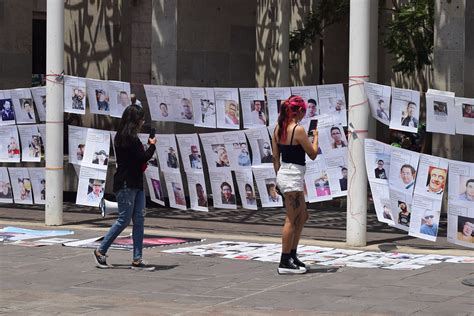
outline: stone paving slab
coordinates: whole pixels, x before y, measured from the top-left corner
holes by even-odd
[[[150,272],[127,269],[97,269],[94,265],[91,249],[63,247],[59,245],[32,248],[9,245],[0,245],[0,283],[2,287],[0,294],[0,313],[28,315],[56,314],[117,315],[207,315],[211,314],[224,315],[379,315],[395,314],[468,315],[474,311],[474,288],[461,285],[463,277],[474,276],[473,265],[442,263],[411,271],[396,271],[380,269],[340,268],[313,266],[312,272],[305,275],[279,276],[276,272],[277,265],[272,263],[168,254],[160,251],[173,247],[161,247],[144,250],[145,259],[157,266],[157,271]],[[109,261],[118,264],[127,265],[131,259],[131,251],[111,250]],[[76,230],[72,238],[90,238],[101,234],[97,230],[86,228]],[[206,242],[215,242],[223,239],[206,240]]]

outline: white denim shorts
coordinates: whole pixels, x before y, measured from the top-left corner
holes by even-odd
[[[277,184],[281,192],[284,193],[297,191],[304,192],[304,178],[306,167],[304,166],[292,163],[288,163],[282,162],[280,168],[277,173]]]

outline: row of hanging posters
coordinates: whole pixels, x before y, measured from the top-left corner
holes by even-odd
[[[34,204],[45,204],[46,187],[45,174],[45,169],[43,168],[32,167],[28,168],[24,167],[0,167],[0,203]]]
[[[276,189],[276,174],[274,170],[270,134],[274,132],[265,127],[216,133],[186,134],[157,134],[156,153],[149,161],[145,174],[151,200],[164,206],[164,191],[168,193],[170,207],[187,210],[185,194],[180,168],[182,162],[189,194],[191,210],[208,211],[208,201],[205,177],[209,177],[215,208],[237,209],[236,190],[240,194],[242,207],[249,209],[257,209],[256,189],[258,190],[262,207],[283,207],[282,198]],[[324,116],[319,119],[319,154],[315,162],[306,157],[307,165],[305,178],[306,184],[306,199],[310,202],[329,200],[335,197],[345,196],[347,192],[347,140],[341,125],[334,124],[338,117]],[[116,132],[69,126],[69,162],[73,164],[79,177],[77,204],[97,206],[104,193],[110,143]],[[147,148],[148,134],[139,135],[145,149]]]
[[[152,120],[178,122],[202,127],[235,129],[268,126],[272,126],[276,124],[281,102],[292,95],[301,95],[308,103],[307,119],[315,118],[321,115],[337,115],[340,124],[347,126],[347,108],[342,84],[331,84],[327,85],[273,88],[204,88],[149,85],[144,85]],[[68,76],[64,76],[64,111],[70,113],[85,114],[87,98],[91,113],[120,118],[124,110],[130,103],[130,83],[119,81],[108,81]],[[393,129],[416,133],[419,125],[420,105],[420,95],[418,91],[397,88],[366,82],[364,85],[372,115],[377,120]],[[474,135],[474,99],[469,98],[455,97],[454,93],[429,89],[426,94],[427,114],[427,131],[440,133]],[[37,115],[41,121],[45,121],[46,105],[46,87],[7,90],[0,90],[0,125],[26,124],[37,123]]]
[[[432,241],[437,239],[443,195],[448,193],[448,213],[447,238],[449,242],[467,247],[474,248],[474,163],[461,162],[445,159],[390,146],[372,139],[365,139],[365,156],[367,173],[378,220],[405,231],[412,236]]]
[[[418,91],[396,88],[373,83],[365,82],[364,85],[372,115],[377,120],[386,125],[391,129],[404,131],[413,133],[417,133],[419,125],[420,105],[420,94]],[[455,93],[429,89],[426,94],[426,131],[453,135],[455,134],[474,135],[474,99],[458,97],[455,97]]]

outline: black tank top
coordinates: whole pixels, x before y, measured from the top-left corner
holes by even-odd
[[[295,125],[293,129],[290,144],[278,144],[282,157],[282,161],[286,163],[292,163],[300,165],[305,166],[305,152],[302,146],[298,144],[294,145],[292,144],[294,136],[294,132],[296,128],[299,125]]]

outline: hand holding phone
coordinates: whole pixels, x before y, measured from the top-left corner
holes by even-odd
[[[156,143],[155,136],[156,130],[155,128],[151,128],[149,136],[149,141],[147,141],[151,144],[155,144]],[[154,141],[151,141],[152,140]]]
[[[309,125],[308,132],[308,136],[313,136],[315,130],[317,130],[317,128],[318,120],[316,119],[312,119],[314,120],[311,120]]]
[[[155,138],[156,129],[152,127],[150,131],[149,138],[153,139],[154,138]]]

